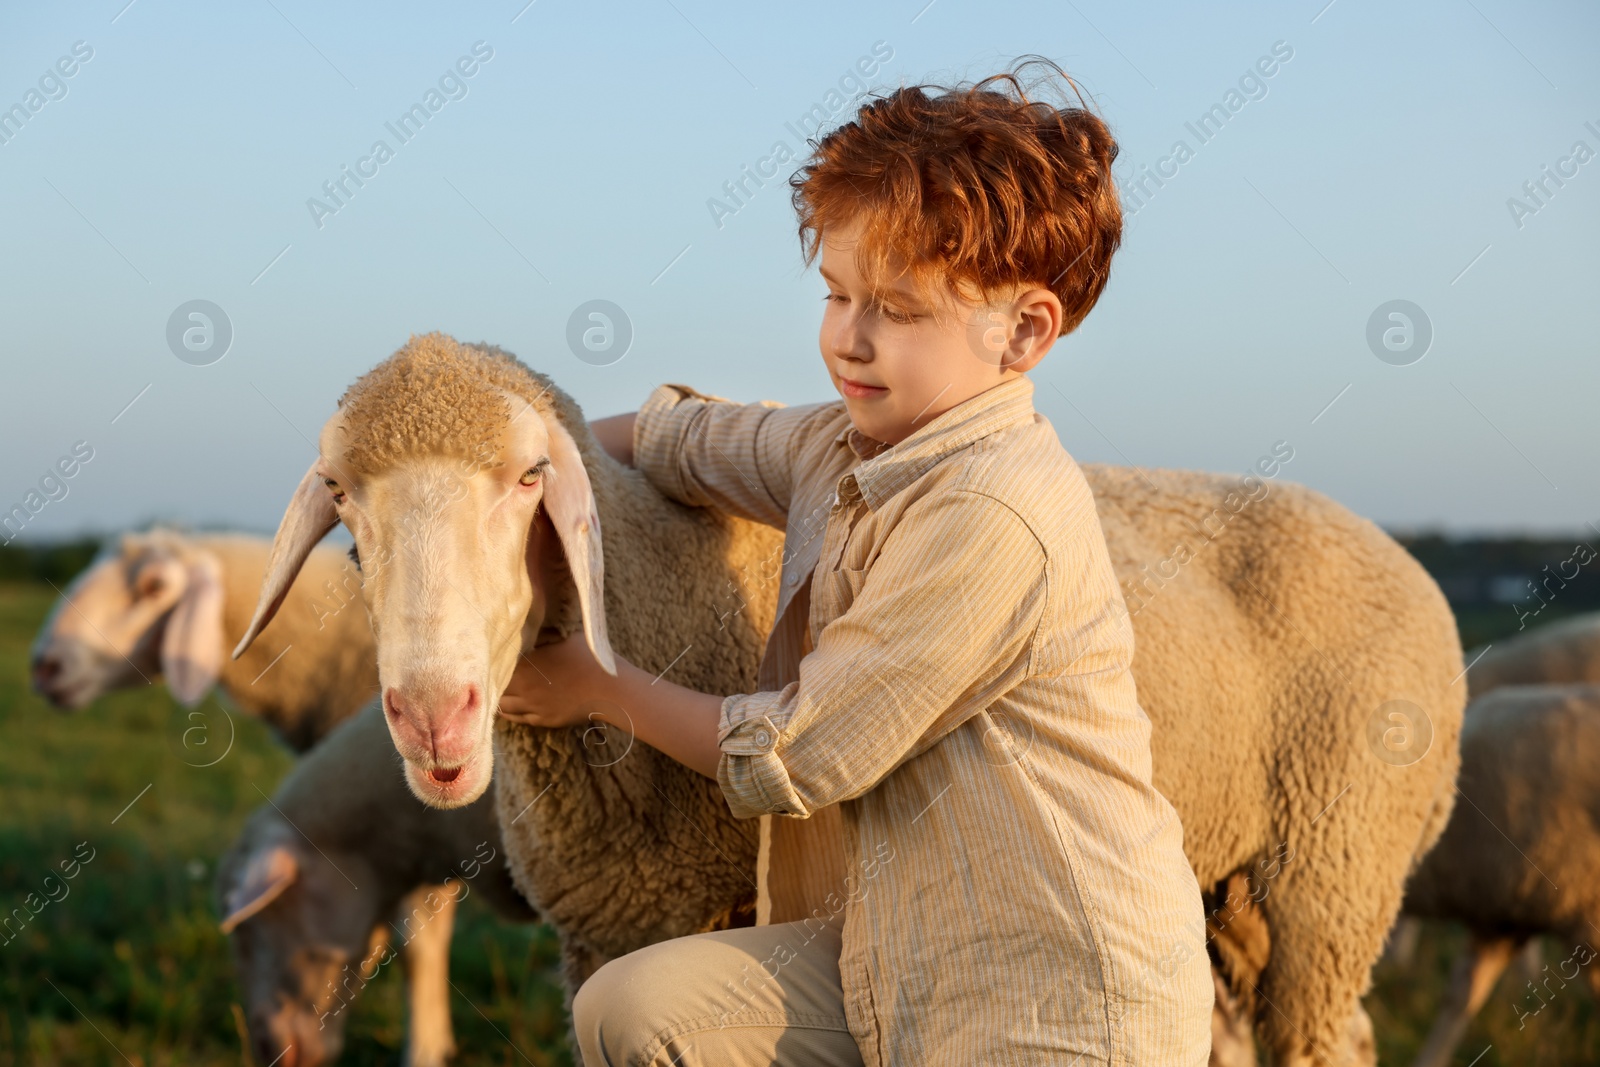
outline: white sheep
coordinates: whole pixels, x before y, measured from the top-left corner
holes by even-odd
[[[1600,683],[1600,612],[1582,614],[1504,637],[1467,653],[1468,666],[1467,681],[1469,696],[1475,699],[1503,686],[1572,683]],[[1403,914],[1391,931],[1385,957],[1400,967],[1408,967],[1413,962],[1421,931],[1420,920]],[[1543,971],[1542,947],[1538,939],[1529,939],[1513,967],[1530,979]]]
[[[414,792],[438,806],[470,801],[488,784],[490,729],[496,742],[501,822],[518,885],[564,935],[570,991],[605,959],[654,941],[730,922],[749,909],[755,846],[748,827],[731,819],[714,783],[612,730],[539,730],[492,716],[525,640],[584,629],[600,662],[610,662],[608,635],[632,662],[707,693],[751,692],[759,642],[772,613],[776,536],[670,503],[600,451],[571,398],[502,352],[431,335],[412,342],[351,387],[322,431],[321,456],[302,480],[281,524],[256,623],[263,623],[307,551],[340,519],[369,559],[367,592],[379,633],[379,667],[392,729]],[[1135,681],[1152,722],[1155,781],[1184,819],[1186,852],[1211,902],[1232,875],[1252,870],[1268,948],[1258,959],[1213,941],[1224,976],[1277,1064],[1351,1063],[1371,967],[1398,908],[1404,877],[1446,824],[1452,802],[1463,688],[1456,625],[1437,586],[1406,552],[1374,526],[1305,488],[1184,472],[1085,467],[1136,629]],[[1173,952],[1207,952],[1201,935]],[[1412,734],[1395,742],[1396,716]]]
[[[1550,933],[1567,945],[1557,966],[1544,965],[1515,996],[1519,1019],[1535,1015],[1581,973],[1600,999],[1600,969],[1595,946],[1600,945],[1600,685],[1586,684],[1506,686],[1474,699],[1467,709],[1461,740],[1460,803],[1440,840],[1408,884],[1404,907],[1409,916],[1459,921],[1471,932],[1469,949],[1455,966],[1446,999],[1414,1067],[1443,1067],[1507,966],[1530,938]]]
[[[185,534],[165,528],[121,535],[64,592],[38,634],[31,657],[34,688],[59,708],[81,708],[109,691],[149,684],[162,676],[176,700],[192,708],[217,684],[236,707],[265,721],[292,750],[303,752],[377,693],[375,652],[356,569],[343,552],[323,547],[308,557],[300,580],[286,593],[277,624],[242,658],[227,660],[223,651],[244,634],[271,548],[265,539],[239,534]]]
[[[1463,693],[1461,651],[1453,617],[1436,584],[1409,554],[1380,529],[1312,490],[1267,479],[1084,465],[1136,633],[1133,671],[1141,704],[1152,719],[1153,781],[1182,817],[1185,849],[1206,896],[1212,958],[1228,982],[1234,1008],[1252,1021],[1271,1064],[1353,1063],[1371,1060],[1371,1025],[1360,1005],[1411,869],[1442,831],[1452,807]]]
[[[530,922],[537,917],[511,883],[491,797],[448,811],[427,807],[410,796],[377,701],[342,724],[298,764],[267,804],[255,811],[218,868],[217,886],[233,951],[256,1063],[276,1063],[292,1043],[297,1067],[333,1062],[340,1052],[349,1002],[394,955],[388,943],[399,943],[408,985],[407,1067],[440,1067],[455,1050],[450,1019],[449,949],[457,903],[476,893],[509,921]]]
[[[1468,672],[1469,691],[1473,699],[1501,686],[1525,684],[1600,682],[1600,612],[1577,615],[1497,640],[1477,655]]]
[[[635,664],[708,692],[750,691],[774,611],[783,540],[777,531],[665,500],[639,474],[603,457],[574,402],[500,350],[420,336],[353,385],[322,432],[321,457],[303,479],[279,526],[256,617],[239,647],[246,649],[318,540],[341,518],[350,528],[363,561],[364,593],[378,635],[378,666],[390,728],[413,791],[427,803],[446,808],[478,799],[498,767],[497,803],[513,876],[526,897],[561,935],[569,996],[603,961],[659,940],[754,920],[756,826],[732,818],[716,783],[610,728],[548,730],[514,723],[493,713],[520,654],[541,633],[587,632],[602,662],[610,662],[609,636]]]
[[[361,894],[332,872],[270,805],[255,813],[222,869],[224,899],[235,899],[229,930],[250,901],[263,908],[290,883],[263,877],[293,871],[304,890],[274,905],[234,940],[253,1033],[270,1035],[289,1023],[268,1024],[273,989],[294,987],[311,958],[296,954],[318,938],[364,941],[374,925],[368,916],[386,914],[405,891],[397,922],[409,928],[421,913],[434,914],[425,935],[405,943],[411,1012],[408,1045],[413,1065],[438,1063],[452,1044],[446,983],[455,898],[417,873],[432,868],[442,882],[451,863],[474,864],[473,856],[452,851],[485,840],[496,853],[501,846],[488,799],[449,819],[409,797],[378,710],[368,709],[359,728],[334,729],[376,694],[375,651],[356,567],[343,551],[320,547],[308,560],[272,627],[245,658],[226,660],[222,651],[243,635],[271,549],[267,539],[241,534],[187,534],[161,528],[124,534],[74,581],[54,607],[33,648],[35,688],[60,707],[81,708],[109,691],[141,685],[163,676],[178,701],[193,706],[216,684],[239,709],[264,720],[298,753],[319,746],[284,782],[275,801],[295,824],[325,831],[315,842],[329,855],[345,849],[387,850]],[[500,860],[476,883],[502,914],[526,921],[534,915],[514,890]],[[305,1002],[285,1001],[283,1019],[292,1018]],[[372,826],[393,826],[394,836],[374,837]],[[450,831],[474,838],[472,842],[448,840]],[[332,729],[327,753],[319,742]],[[311,1040],[330,1038],[311,1027]]]

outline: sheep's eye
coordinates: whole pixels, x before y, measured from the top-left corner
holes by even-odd
[[[336,504],[344,502],[345,497],[345,493],[334,479],[328,478],[324,478],[323,480],[326,487],[332,492],[334,500]]]
[[[359,574],[361,570],[361,563],[358,550],[356,545],[352,543],[348,550],[347,554],[352,563],[355,567]]]
[[[538,463],[524,472],[519,479],[519,484],[526,486],[531,486],[537,482],[549,464],[549,459],[541,459]]]

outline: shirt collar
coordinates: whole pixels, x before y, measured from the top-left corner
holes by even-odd
[[[1028,377],[1018,377],[989,389],[939,415],[893,447],[871,438],[849,424],[835,437],[835,443],[847,445],[863,462],[840,480],[839,499],[845,499],[851,495],[851,481],[869,508],[874,509],[914,482],[944,458],[986,436],[1033,420],[1034,412],[1032,401],[1034,386]]]

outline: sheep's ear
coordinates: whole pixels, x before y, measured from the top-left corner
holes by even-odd
[[[575,442],[557,419],[546,418],[551,462],[544,475],[543,501],[562,546],[578,593],[587,641],[596,659],[608,673],[616,675],[615,659],[607,637],[604,603],[602,536],[599,517],[590,482]]]
[[[317,544],[338,522],[337,513],[330,494],[317,474],[317,463],[313,462],[298,486],[286,510],[273,542],[256,610],[248,628],[232,654],[236,660],[277,613],[303,564]]]
[[[242,883],[228,892],[225,905],[229,913],[220,924],[222,933],[230,934],[243,922],[262,911],[292,885],[299,875],[299,865],[296,856],[285,845],[277,844],[250,856]]]
[[[187,565],[185,590],[168,618],[161,640],[160,661],[169,690],[182,705],[191,707],[200,701],[216,682],[220,673],[223,654],[223,587],[220,563],[212,554],[201,552]]]

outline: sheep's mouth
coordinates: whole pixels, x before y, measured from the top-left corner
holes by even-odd
[[[92,702],[96,694],[96,688],[92,682],[85,681],[42,683],[35,681],[35,691],[57,710],[67,712],[80,710]]]
[[[488,753],[474,753],[455,765],[439,765],[429,766],[424,762],[405,761],[405,776],[412,793],[427,806],[439,809],[448,809],[462,807],[478,799],[485,791],[491,777]]]

